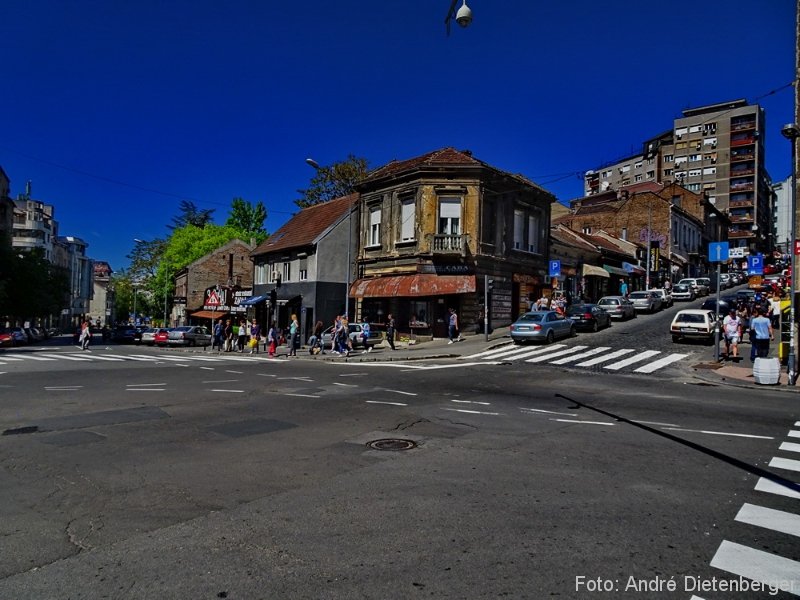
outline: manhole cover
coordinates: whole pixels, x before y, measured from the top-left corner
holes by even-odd
[[[367,444],[370,448],[383,451],[402,451],[412,449],[417,447],[417,443],[411,440],[403,439],[381,439],[372,441]]]

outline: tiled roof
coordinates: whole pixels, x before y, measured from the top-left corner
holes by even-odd
[[[576,232],[563,225],[559,225],[551,228],[550,233],[551,238],[563,244],[597,252],[597,246],[584,235],[578,232]]]
[[[326,230],[346,215],[358,201],[358,193],[346,196],[303,209],[295,215],[274,233],[251,252],[251,255],[259,255],[289,248],[295,248],[310,245]]]

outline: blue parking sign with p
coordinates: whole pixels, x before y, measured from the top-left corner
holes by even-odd
[[[747,269],[749,275],[759,275],[763,274],[764,263],[763,260],[763,255],[760,254],[756,255],[751,255],[747,257]]]
[[[549,263],[549,277],[560,277],[561,273],[561,267],[560,260],[550,260]]]

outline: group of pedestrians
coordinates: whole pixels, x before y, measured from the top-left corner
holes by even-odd
[[[259,354],[259,344],[263,343],[265,351],[267,348],[267,339],[273,337],[273,332],[276,328],[273,322],[265,334],[261,326],[255,318],[250,321],[241,318],[237,325],[230,319],[220,318],[214,326],[212,334],[212,352],[215,348],[219,352],[235,352],[244,353],[246,349],[250,354]],[[270,347],[270,355],[274,355],[274,348]]]
[[[770,342],[775,338],[775,331],[779,329],[781,310],[781,298],[778,293],[768,298],[758,294],[749,303],[743,300],[738,302],[736,307],[730,309],[729,313],[723,320],[722,329],[725,346],[725,357],[731,360],[739,360],[739,344],[747,333],[751,347],[750,360],[754,362],[757,357],[765,358],[769,356]]]

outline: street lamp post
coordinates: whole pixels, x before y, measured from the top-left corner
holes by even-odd
[[[791,220],[790,229],[790,240],[789,255],[792,284],[790,290],[790,328],[789,351],[787,365],[787,379],[789,385],[794,386],[797,378],[796,367],[795,340],[795,291],[796,287],[795,256],[796,234],[796,217],[797,173],[797,140],[800,135],[800,129],[797,124],[792,123],[782,126],[781,134],[791,142],[791,184],[790,207],[789,215]]]

